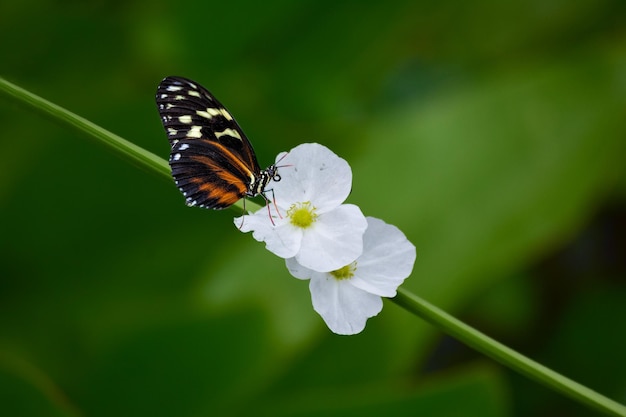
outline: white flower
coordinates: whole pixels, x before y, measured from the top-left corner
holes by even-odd
[[[268,208],[264,208],[251,215],[245,215],[235,219],[235,225],[244,232],[253,231],[253,237],[258,241],[265,242],[267,249],[278,256],[286,259],[294,257],[304,267],[318,271],[332,271],[352,262],[363,252],[363,235],[367,226],[367,222],[359,207],[349,204],[342,204],[351,191],[352,174],[349,164],[324,146],[314,143],[299,145],[286,154],[282,153],[276,159],[280,167],[280,181],[271,183],[266,189],[271,191],[267,196],[272,201],[272,191],[276,202],[269,201],[270,218]]]
[[[382,310],[382,297],[394,297],[398,287],[412,271],[416,256],[416,249],[399,229],[376,218],[367,217],[368,227],[364,235],[364,245],[362,255],[352,263],[331,272],[316,272],[298,263],[296,258],[286,259],[287,268],[293,276],[300,279],[310,279],[310,287],[312,302],[315,311],[322,316],[330,330],[338,334],[348,335],[359,333],[364,329],[367,319],[376,315]]]

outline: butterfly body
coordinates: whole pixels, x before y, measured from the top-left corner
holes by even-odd
[[[251,144],[235,120],[221,103],[206,89],[193,81],[180,77],[170,76],[161,81],[157,89],[156,100],[161,119],[171,145],[169,162],[175,183],[183,194],[187,205],[213,209],[222,209],[230,206],[243,197],[254,197],[265,192],[265,188],[271,180],[280,181],[276,166],[272,165],[265,169],[261,170]]]

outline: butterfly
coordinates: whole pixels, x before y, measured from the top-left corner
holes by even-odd
[[[184,196],[187,205],[211,209],[225,209],[244,197],[254,197],[261,194],[265,198],[266,187],[271,180],[281,181],[275,164],[261,170],[252,146],[240,127],[228,111],[208,90],[197,83],[183,77],[169,76],[162,80],[157,89],[156,98],[157,107],[171,146],[169,161],[175,183]]]

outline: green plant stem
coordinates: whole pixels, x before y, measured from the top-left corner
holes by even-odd
[[[166,161],[154,154],[68,110],[30,92],[0,77],[0,92],[14,99],[20,104],[39,113],[87,134],[88,137],[103,145],[110,150],[139,167],[148,171],[153,172],[165,179],[172,182],[170,167]],[[252,201],[246,201],[246,211],[256,211],[262,207]],[[239,212],[244,208],[241,201],[231,207]]]
[[[548,368],[528,358],[478,331],[403,288],[399,288],[397,296],[391,300],[406,310],[413,313],[476,350],[512,369],[579,402],[587,405],[609,415],[618,416],[626,416],[626,407]]]
[[[63,108],[13,84],[3,78],[0,78],[0,91],[13,98],[18,102],[41,114],[52,118],[84,133],[89,137],[103,144],[117,154],[129,160],[134,164],[140,167],[156,173],[164,178],[171,180],[170,169],[167,162],[150,152],[79,116]]]
[[[479,332],[403,288],[399,288],[397,296],[392,299],[395,303],[484,354],[520,373],[581,403],[610,415],[626,417],[626,407],[537,363]],[[0,91],[36,111],[51,117],[85,133],[92,138],[134,163],[161,176],[170,178],[170,170],[167,162],[155,155],[69,111],[8,82],[0,77]],[[246,203],[248,209],[256,210],[261,207],[251,202]]]

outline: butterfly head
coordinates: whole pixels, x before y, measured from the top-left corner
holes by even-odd
[[[264,193],[266,187],[272,180],[276,182],[280,181],[282,179],[278,173],[278,167],[274,164],[268,167],[264,170],[262,170],[251,186],[248,195],[251,197],[253,197]]]

